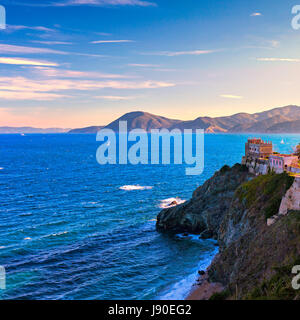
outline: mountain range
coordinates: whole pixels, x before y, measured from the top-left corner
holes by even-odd
[[[295,105],[291,105],[283,107],[277,108],[262,112],[252,114],[246,113],[239,113],[231,116],[217,117],[200,117],[194,120],[186,121],[171,119],[141,111],[131,112],[124,115],[106,126],[93,126],[84,128],[72,129],[67,129],[53,128],[43,129],[28,127],[0,127],[0,133],[59,133],[86,134],[95,134],[101,129],[106,128],[111,129],[117,132],[119,128],[119,121],[127,121],[127,127],[128,131],[139,128],[148,132],[153,129],[167,129],[172,130],[177,128],[181,130],[188,129],[204,129],[206,133],[300,133],[300,107]]]
[[[253,114],[245,113],[239,113],[231,116],[217,117],[200,117],[194,120],[189,121],[185,121],[170,119],[163,117],[140,111],[128,113],[119,118],[106,126],[92,127],[71,130],[70,133],[95,133],[102,128],[107,128],[118,132],[119,126],[119,121],[127,121],[127,125],[128,131],[138,128],[146,130],[148,132],[153,129],[160,129],[164,128],[169,130],[176,129],[204,129],[206,133],[300,133],[300,107],[293,105],[277,108],[267,111]]]
[[[38,133],[42,133],[46,134],[47,133],[65,133],[70,131],[70,129],[54,128],[43,128],[25,127],[0,127],[0,134],[27,134]]]

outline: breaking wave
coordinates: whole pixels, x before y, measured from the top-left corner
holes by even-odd
[[[135,191],[146,190],[150,190],[154,188],[152,186],[148,186],[132,185],[126,185],[121,187],[118,189],[125,191]]]
[[[160,203],[159,208],[164,209],[165,209],[177,206],[177,205],[182,204],[186,202],[186,200],[184,200],[178,197],[174,198],[169,198],[162,200],[160,200]]]

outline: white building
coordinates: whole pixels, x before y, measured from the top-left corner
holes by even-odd
[[[269,164],[270,168],[274,170],[277,173],[283,173],[283,172],[288,170],[288,167],[293,166],[298,166],[298,161],[299,161],[297,156],[293,155],[278,154],[274,154],[269,156]]]

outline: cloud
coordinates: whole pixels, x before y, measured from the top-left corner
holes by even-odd
[[[250,15],[251,17],[255,17],[262,16],[262,13],[258,12],[255,12]]]
[[[27,59],[23,58],[5,57],[0,57],[0,64],[18,65],[22,65],[27,66],[25,65],[36,66],[52,66],[54,67],[59,65],[53,62],[52,62],[37,60]]]
[[[0,53],[12,53],[31,54],[60,54],[65,55],[68,53],[64,52],[50,49],[45,48],[29,47],[13,45],[4,44],[0,44]]]
[[[279,41],[275,40],[270,40],[269,43],[271,44],[272,48],[276,48],[279,47],[280,43]]]
[[[97,41],[93,41],[89,43],[95,44],[99,44],[114,43],[130,43],[135,41],[132,40],[101,40]]]
[[[47,45],[70,45],[73,43],[71,42],[55,41],[44,41],[34,40],[30,42],[35,43]]]
[[[7,25],[6,30],[14,32],[12,31],[26,30],[30,30],[46,32],[55,32],[55,30],[53,29],[41,26],[33,26],[15,25]]]
[[[134,63],[126,65],[130,67],[143,68],[147,68],[152,70],[150,71],[165,72],[170,72],[177,71],[176,69],[164,68],[163,69],[160,65],[150,64],[137,64]]]
[[[59,2],[53,5],[60,6],[72,6],[81,5],[100,6],[140,6],[145,7],[152,6],[156,6],[156,3],[151,2],[142,0],[68,0],[63,2]]]
[[[43,67],[36,66],[38,67],[33,67],[31,70],[41,76],[47,77],[66,78],[97,78],[118,79],[125,79],[136,78],[132,76],[131,76],[116,74],[112,74],[96,72],[81,71],[67,70],[63,70],[55,68]]]
[[[166,56],[172,57],[176,56],[189,55],[200,55],[209,54],[217,52],[216,50],[196,50],[192,51],[178,51],[174,52],[170,51],[165,51],[154,53],[153,54],[153,55]]]
[[[220,95],[220,97],[230,99],[243,99],[243,97],[242,96],[227,94],[224,94]]]
[[[160,67],[160,65],[148,64],[141,64],[131,63],[133,64],[128,64],[128,66],[133,67],[149,68],[156,68]]]
[[[25,2],[16,1],[12,4],[21,6],[44,7],[56,7],[79,6],[84,6],[82,5],[91,6],[129,6],[152,7],[156,7],[157,5],[156,3],[148,1],[142,0],[67,0],[63,0],[56,2],[52,0],[51,1],[49,0],[43,3],[39,3],[37,2],[33,3],[28,0],[28,2],[23,1]]]
[[[96,96],[93,98],[100,99],[115,101],[123,101],[136,99],[136,97],[132,96]]]
[[[21,46],[4,44],[0,44],[0,53],[11,54],[9,53],[18,54],[48,54],[69,55],[73,55],[82,56],[93,57],[102,58],[107,56],[95,54],[82,53],[74,52],[68,52],[55,50],[46,48],[30,47]]]
[[[9,100],[30,100],[47,101],[59,99],[64,98],[68,98],[69,96],[51,93],[30,92],[18,91],[4,91],[0,90],[0,99]]]
[[[300,59],[288,58],[258,58],[255,60],[259,61],[274,62],[300,62]]]
[[[104,89],[138,90],[143,89],[151,89],[171,87],[176,85],[172,83],[159,81],[140,81],[142,82],[119,81],[107,80],[109,81],[86,80],[60,79],[41,79],[35,80],[19,76],[20,77],[0,77],[0,91],[1,93],[0,98],[12,100],[52,100],[70,97],[74,97],[74,94],[70,95],[71,91],[76,93]],[[90,98],[91,94],[89,94]]]

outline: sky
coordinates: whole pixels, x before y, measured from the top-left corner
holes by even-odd
[[[299,77],[300,73],[300,31],[292,28],[292,8],[300,2],[287,0],[184,0],[0,0],[0,4],[6,8],[6,30],[0,30],[0,126],[24,126],[73,128],[107,124],[125,113],[139,110],[175,119],[191,120],[201,116],[224,116],[242,112],[254,113],[285,105],[295,104],[300,105]]]

